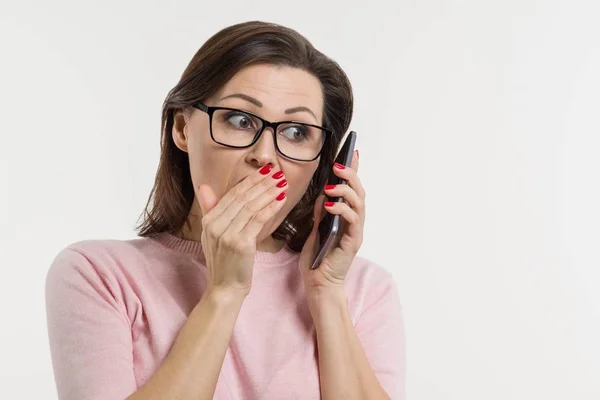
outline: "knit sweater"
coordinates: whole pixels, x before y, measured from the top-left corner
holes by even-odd
[[[54,260],[46,276],[46,303],[48,330],[55,382],[60,400],[124,399],[147,381],[163,362],[188,316],[199,301],[207,285],[207,271],[200,243],[181,239],[164,232],[154,237],[120,241],[100,240],[77,242],[63,249]],[[242,304],[217,382],[214,399],[221,400],[254,399],[320,399],[316,333],[309,310],[298,265],[299,254],[285,246],[276,253],[256,252],[251,291]],[[405,399],[405,345],[401,304],[394,280],[389,272],[361,257],[355,257],[345,281],[349,312],[369,362],[382,386],[393,400]]]

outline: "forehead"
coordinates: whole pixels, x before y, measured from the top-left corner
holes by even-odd
[[[239,93],[247,95],[257,99],[262,103],[264,109],[277,113],[289,108],[305,106],[311,109],[317,116],[322,121],[323,103],[323,92],[319,80],[313,75],[303,70],[291,67],[262,64],[247,66],[234,75],[218,92],[218,99],[232,94]]]

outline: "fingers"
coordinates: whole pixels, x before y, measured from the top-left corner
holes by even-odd
[[[333,169],[335,175],[345,180],[348,184],[332,185],[325,185],[325,193],[331,197],[342,197],[345,201],[363,219],[365,215],[365,191],[357,175],[357,170],[359,161],[358,152],[355,150],[350,169],[342,165],[336,164]]]
[[[345,180],[348,184],[334,185],[327,185],[324,193],[331,197],[340,197],[344,199],[344,202],[326,202],[325,207],[326,211],[332,214],[340,215],[348,224],[347,231],[353,245],[357,250],[362,242],[363,226],[365,215],[365,191],[357,175],[356,171],[358,167],[358,152],[355,151],[352,162],[352,167],[348,168],[338,164],[334,165],[333,170],[335,175]]]
[[[358,196],[364,199],[365,197],[365,191],[358,177],[357,173],[358,163],[358,158],[357,153],[355,150],[352,163],[352,167],[346,167],[340,164],[334,164],[333,171],[335,175],[345,180],[350,187],[358,194]]]
[[[235,225],[232,223],[231,230],[239,229],[247,219],[247,222],[239,232],[241,236],[255,239],[268,221],[277,214],[277,213],[283,206],[287,198],[284,192],[273,199],[264,207],[259,211],[253,214],[238,215],[235,221]],[[273,195],[272,191],[270,194]]]
[[[270,164],[267,164],[252,173],[226,193],[223,197],[212,209],[206,210],[202,209],[203,214],[203,218],[205,218],[209,221],[218,218],[229,206],[233,201],[241,195],[247,192],[252,188],[267,178],[275,172]]]
[[[357,212],[351,208],[348,204],[341,202],[324,202],[325,208],[329,213],[342,216],[343,219],[351,225],[357,224],[361,224],[361,219]]]
[[[351,242],[353,247],[353,251],[358,251],[363,239],[363,221],[359,214],[355,211],[347,204],[343,202],[326,202],[325,207],[326,211],[332,214],[340,215],[348,224],[347,229],[347,233],[351,239]]]
[[[268,215],[267,221],[272,216],[270,212],[274,210],[278,211],[285,196],[288,185],[282,172],[266,168],[258,171],[259,176],[249,176],[228,192],[214,209],[209,213],[208,218],[203,218],[203,228],[210,229],[211,236],[219,237],[227,233],[236,234],[243,230],[248,223],[258,213],[270,205],[270,211],[266,211],[259,216],[259,222]]]
[[[266,190],[256,196],[250,195],[254,200],[243,203],[235,201],[223,215],[229,217],[232,215],[230,225],[226,231],[237,233],[244,231],[245,236],[253,237],[258,234],[266,222],[277,213],[285,202],[288,185],[284,178],[280,180],[272,180],[273,182],[266,181],[269,185]],[[278,186],[277,182],[285,182],[285,185]]]
[[[341,197],[356,211],[359,216],[364,217],[365,211],[365,204],[364,199],[359,196],[349,185],[342,184],[340,185],[325,185],[325,193],[330,197]]]

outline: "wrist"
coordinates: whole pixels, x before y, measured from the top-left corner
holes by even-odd
[[[224,306],[240,304],[244,301],[248,294],[246,290],[230,288],[224,288],[208,287],[202,297],[212,304],[218,306]]]
[[[314,309],[342,307],[347,307],[348,299],[343,285],[332,285],[330,286],[323,286],[312,288],[307,291],[307,301],[310,309]]]

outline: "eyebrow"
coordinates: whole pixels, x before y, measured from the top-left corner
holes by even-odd
[[[250,96],[240,93],[236,93],[221,98],[219,101],[224,100],[230,98],[239,98],[249,102],[257,106],[258,107],[262,107],[263,105],[260,101]],[[310,108],[303,106],[299,106],[291,108],[284,110],[285,114],[292,114],[298,112],[302,112],[302,111],[310,113],[317,121],[318,119],[316,115]]]

